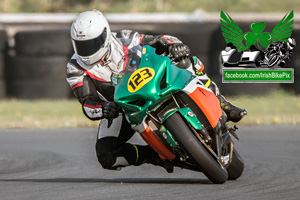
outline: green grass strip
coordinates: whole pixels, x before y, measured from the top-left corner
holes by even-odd
[[[0,128],[50,128],[73,127],[97,127],[100,121],[92,121],[86,118],[82,112],[81,105],[77,100],[22,100],[11,99],[7,100],[0,100]],[[242,108],[246,108],[248,111],[248,115],[238,124],[248,125],[271,124],[300,124],[300,97],[292,94],[281,91],[275,91],[263,96],[244,96],[232,97],[226,98],[234,104]]]

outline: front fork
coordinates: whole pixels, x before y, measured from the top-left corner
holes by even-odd
[[[213,144],[214,150],[218,157],[220,158],[221,156],[223,144],[222,132],[221,127],[220,121],[217,126],[214,129],[211,137],[213,138]]]
[[[235,130],[237,130],[237,126],[231,127],[229,127],[227,121],[227,116],[225,112],[223,110],[223,114],[219,121],[218,125],[213,129],[211,137],[213,138],[213,148],[217,156],[221,161],[224,166],[227,167],[231,163],[233,148],[233,144],[234,144],[232,140],[231,135],[235,137],[237,139],[239,139],[235,133]]]

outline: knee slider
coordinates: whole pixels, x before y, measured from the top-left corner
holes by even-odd
[[[103,154],[97,155],[98,159],[98,161],[104,169],[110,169],[114,167],[111,167],[115,164],[116,160],[116,156],[112,153],[105,153],[107,154]]]
[[[97,158],[98,158],[98,161],[104,169],[109,169],[115,164],[116,160],[116,155],[115,148],[117,141],[117,139],[113,137],[106,137],[108,138],[103,138],[98,140],[95,145]]]

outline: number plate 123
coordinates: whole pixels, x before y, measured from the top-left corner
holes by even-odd
[[[154,69],[148,67],[144,67],[137,70],[131,75],[128,81],[127,88],[128,86],[128,91],[132,93],[137,91],[143,87],[146,84],[154,77],[155,73]]]

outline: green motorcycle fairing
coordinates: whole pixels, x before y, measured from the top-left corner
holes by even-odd
[[[112,81],[115,86],[115,91],[114,100],[124,111],[128,119],[132,125],[136,125],[141,124],[147,114],[157,106],[177,91],[182,90],[194,77],[190,71],[176,67],[167,56],[160,56],[155,53],[155,49],[149,46],[144,46],[140,64],[136,71],[131,74],[119,76],[121,75],[112,75]]]
[[[163,122],[172,115],[176,112],[179,112],[184,119],[189,123],[197,130],[201,130],[202,126],[202,125],[193,112],[190,108],[186,107],[187,108],[175,108],[170,110],[166,112],[165,116],[162,121]],[[163,137],[168,142],[170,146],[174,148],[177,147],[177,144],[170,132],[165,128],[163,124],[162,124],[159,130]]]
[[[202,125],[196,116],[190,108],[186,107],[187,108],[179,108],[173,109],[165,115],[164,119],[161,121],[163,122],[169,117],[175,113],[175,112],[179,112],[184,118],[184,119],[192,125],[196,130],[200,130],[202,127]]]

